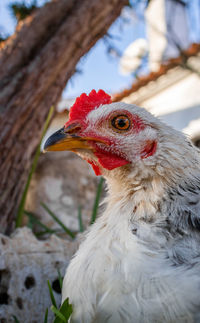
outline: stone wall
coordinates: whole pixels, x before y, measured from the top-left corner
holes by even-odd
[[[46,307],[50,308],[51,303],[47,283],[48,279],[52,286],[57,304],[60,305],[61,297],[58,280],[58,270],[60,270],[62,276],[64,276],[65,271],[71,257],[77,248],[77,240],[72,242],[61,239],[53,235],[48,240],[42,241],[37,240],[31,231],[27,228],[17,229],[14,235],[10,238],[0,234],[0,323],[14,323],[13,315],[16,316],[20,323],[43,323]],[[48,322],[52,322],[53,318],[53,314],[49,309],[49,317]]]

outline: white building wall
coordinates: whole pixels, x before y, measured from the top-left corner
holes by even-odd
[[[143,106],[149,110],[152,113],[158,116],[162,116],[170,114],[187,109],[189,109],[196,106],[200,106],[200,77],[196,74],[190,74],[178,82],[170,86],[163,91],[159,92],[155,95],[141,102]]]
[[[170,86],[164,90],[145,100],[140,102],[140,106],[144,107],[153,114],[160,117],[161,120],[178,130],[183,131],[192,137],[200,136],[200,77],[196,74],[193,73],[174,84]],[[194,122],[196,120],[195,126],[193,130]],[[197,133],[199,127],[199,136]],[[197,122],[199,123],[197,126]]]

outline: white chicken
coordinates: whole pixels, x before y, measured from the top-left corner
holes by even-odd
[[[101,90],[97,93],[93,90],[89,95],[83,94],[77,99],[70,111],[69,119],[65,126],[50,137],[45,144],[45,150],[72,150],[90,163],[97,175],[101,174],[106,178],[108,189],[107,205],[103,214],[90,228],[84,241],[69,265],[64,280],[62,295],[63,301],[68,297],[73,306],[72,323],[127,323],[200,322],[200,155],[198,149],[181,133],[166,125],[143,109],[133,105],[120,102],[112,103],[109,96]]]

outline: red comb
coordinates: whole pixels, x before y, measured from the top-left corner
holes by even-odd
[[[89,95],[84,94],[86,93],[81,94],[81,96],[77,98],[70,110],[68,123],[69,122],[77,120],[83,120],[89,112],[103,104],[109,104],[112,102],[110,96],[102,90],[97,91],[93,90],[89,93]]]

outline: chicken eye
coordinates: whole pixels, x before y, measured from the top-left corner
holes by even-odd
[[[128,130],[130,127],[131,123],[129,118],[125,115],[122,115],[114,117],[111,121],[112,126],[118,130]]]

